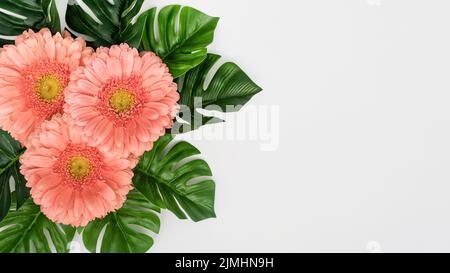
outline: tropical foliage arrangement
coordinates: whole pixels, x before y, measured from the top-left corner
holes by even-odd
[[[0,4],[0,120],[0,241],[0,252],[67,252],[76,233],[80,234],[86,248],[92,252],[147,252],[153,244],[152,234],[158,234],[160,227],[159,212],[168,210],[181,219],[202,220],[215,217],[214,206],[215,186],[210,168],[204,160],[196,159],[200,152],[188,142],[174,140],[176,134],[194,130],[208,123],[223,122],[220,119],[200,114],[199,110],[214,104],[224,112],[228,107],[244,105],[261,90],[235,63],[226,63],[219,67],[206,87],[207,77],[221,57],[208,52],[207,47],[212,43],[218,18],[209,16],[193,8],[173,5],[141,11],[144,0],[69,0],[65,17],[67,27],[63,32],[55,0],[2,0]],[[200,116],[200,120],[193,121],[195,116]]]

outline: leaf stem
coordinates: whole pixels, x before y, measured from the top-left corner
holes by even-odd
[[[134,170],[137,171],[144,175],[149,177],[155,180],[158,184],[162,184],[167,186],[172,190],[178,194],[181,195],[183,195],[183,193],[181,192],[169,182],[167,182],[160,178],[150,173],[149,173],[139,167]]]
[[[17,247],[21,244],[26,235],[28,234],[31,229],[35,224],[39,217],[40,215],[41,217],[42,212],[39,210],[38,212],[31,223],[27,228],[18,241],[12,249],[12,251],[15,251]]]
[[[11,160],[4,168],[0,170],[0,175],[2,175],[5,171],[11,167],[19,160],[21,156],[25,151],[27,149],[23,148],[22,148],[19,153],[18,155],[17,155],[13,158]]]
[[[127,236],[125,236],[126,233],[123,228],[122,225],[117,216],[116,213],[113,213],[113,215],[114,219],[117,224],[118,227],[122,234],[127,246],[127,248],[130,254],[131,253],[133,252],[131,248],[130,244],[127,238]]]

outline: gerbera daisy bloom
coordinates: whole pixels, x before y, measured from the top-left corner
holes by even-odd
[[[79,135],[71,130],[64,118],[60,114],[56,114],[51,120],[43,122],[30,136],[28,142],[28,148],[21,158],[21,172],[27,180],[27,187],[31,188],[31,195],[35,203],[41,206],[41,211],[50,219],[55,222],[74,226],[85,226],[89,221],[106,216],[109,212],[119,209],[123,204],[126,196],[132,187],[131,182],[133,174],[128,160],[123,158],[113,158],[86,144]]]
[[[6,45],[0,49],[0,128],[10,132],[12,136],[24,144],[27,138],[34,128],[57,113],[62,111],[62,107],[64,100],[63,92],[69,81],[71,72],[79,66],[83,58],[91,54],[93,49],[87,48],[85,42],[82,38],[72,39],[68,33],[52,35],[49,29],[43,29],[36,33],[31,30],[25,32],[16,39],[15,45]]]
[[[88,144],[97,147],[102,151],[120,155],[126,157],[136,158],[152,148],[154,141],[164,134],[166,129],[172,127],[174,117],[178,108],[177,102],[179,98],[176,85],[166,65],[153,52],[147,52],[140,55],[136,49],[132,49],[126,43],[108,48],[100,48],[90,57],[85,66],[78,69],[74,73],[66,90],[66,103],[64,107],[65,112],[71,116],[75,128]]]

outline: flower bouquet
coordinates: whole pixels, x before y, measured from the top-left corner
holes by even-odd
[[[207,46],[212,42],[218,18],[209,16],[193,8],[175,5],[141,11],[144,0],[85,0],[69,1],[65,17],[67,26],[63,32],[55,0],[2,0],[0,7],[0,129],[0,252],[68,252],[71,241],[78,232],[86,248],[92,252],[147,252],[154,243],[149,231],[158,234],[160,227],[159,213],[166,208],[179,218],[199,221],[214,217],[215,186],[210,168],[204,160],[192,158],[201,152],[187,142],[174,140],[174,135],[194,130],[204,125],[224,121],[213,116],[202,115],[199,110],[213,105],[226,112],[229,106],[243,105],[261,90],[235,63],[226,63],[220,66],[207,85],[207,76],[221,57],[207,52]]]

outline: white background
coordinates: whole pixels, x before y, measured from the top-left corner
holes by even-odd
[[[179,220],[167,211],[162,214],[161,233],[155,237],[153,252],[352,252],[381,251],[389,252],[450,251],[450,76],[450,2],[445,0],[248,0],[148,0],[145,7],[175,3],[192,6],[208,14],[221,17],[211,51],[239,64],[265,90],[252,100],[252,105],[274,105],[280,108],[279,123],[272,126],[273,132],[279,136],[279,147],[273,152],[261,151],[261,141],[193,140],[213,169],[216,183],[216,211],[219,218],[197,223]],[[222,125],[204,128],[203,132],[233,127],[232,121]],[[58,1],[62,11],[66,1]]]

